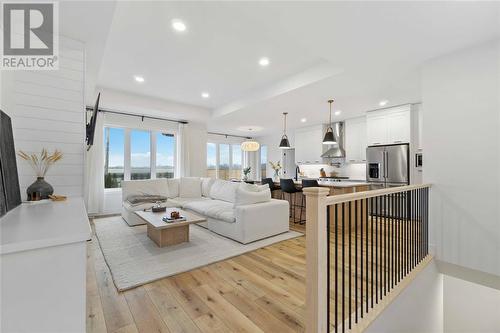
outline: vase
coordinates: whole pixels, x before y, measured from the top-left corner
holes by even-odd
[[[44,177],[37,177],[37,180],[27,188],[27,195],[28,201],[34,201],[44,199],[48,199],[49,195],[52,195],[54,191],[52,186],[44,180]]]
[[[279,175],[279,170],[275,170],[274,176],[273,177],[273,181],[278,182],[279,182],[280,178]]]

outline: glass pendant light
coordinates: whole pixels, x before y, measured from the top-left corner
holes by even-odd
[[[327,129],[323,140],[323,144],[327,145],[328,144],[336,144],[337,142],[333,131],[331,118],[332,112],[332,102],[333,104],[334,100],[328,100],[328,102],[330,105],[329,123],[329,127]]]
[[[253,152],[259,150],[260,146],[260,145],[257,141],[252,138],[246,138],[246,140],[245,141],[241,143],[241,147],[242,151],[249,152]],[[247,129],[251,132],[252,130],[251,128]]]
[[[288,113],[287,112],[283,112],[284,118],[284,129],[282,137],[280,143],[279,148],[282,149],[289,149],[291,148],[290,145],[288,138],[286,134],[286,117]]]

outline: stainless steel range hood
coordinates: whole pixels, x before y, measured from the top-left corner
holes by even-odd
[[[344,122],[337,122],[332,124],[333,132],[338,144],[328,145],[323,145],[323,154],[320,156],[323,158],[345,158],[344,139]],[[326,132],[327,125],[324,126]]]

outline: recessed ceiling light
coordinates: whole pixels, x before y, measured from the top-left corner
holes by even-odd
[[[136,82],[140,83],[144,83],[145,81],[144,77],[136,75],[135,74],[134,78]]]
[[[379,106],[385,106],[388,102],[388,100],[382,100],[379,102]]]
[[[303,123],[304,123],[308,120],[306,118],[302,118],[299,120]]]
[[[259,65],[263,66],[264,67],[269,65],[270,63],[270,62],[269,58],[265,57],[263,57],[259,59]]]
[[[343,112],[340,110],[338,110],[334,112],[334,115],[338,116],[339,115]]]
[[[202,92],[201,94],[202,98],[209,98],[210,96],[211,95],[207,92]]]
[[[177,19],[173,19],[172,22],[172,28],[177,31],[180,32],[184,32],[187,28],[185,23],[181,20]]]

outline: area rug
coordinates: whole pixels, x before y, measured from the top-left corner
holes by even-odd
[[[189,242],[168,247],[160,248],[146,235],[146,225],[131,227],[126,224],[120,216],[94,220],[96,234],[106,262],[111,272],[114,283],[117,289],[121,291],[136,287],[159,279],[187,271],[236,256],[282,241],[302,236],[299,232],[291,231],[245,245],[214,233],[202,227],[192,224],[190,226],[190,238]]]

